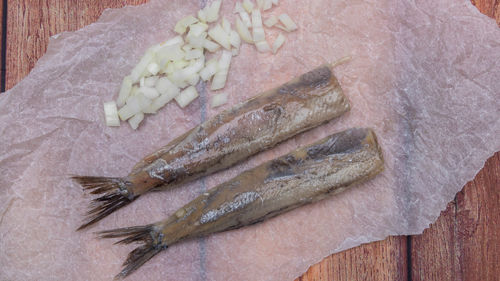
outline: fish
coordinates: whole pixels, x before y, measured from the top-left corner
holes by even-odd
[[[329,136],[308,146],[299,148],[285,155],[264,163],[210,189],[182,207],[166,219],[149,225],[121,228],[98,232],[99,238],[121,238],[116,244],[138,243],[142,244],[130,253],[123,265],[123,269],[114,279],[123,279],[133,272],[154,256],[172,245],[186,240],[200,238],[216,233],[236,229],[264,221],[304,205],[312,203],[341,192],[382,172],[384,168],[383,154],[373,130],[368,128],[353,128]]]
[[[198,125],[138,162],[126,177],[72,176],[73,180],[80,184],[84,190],[97,198],[93,198],[83,224],[77,230],[84,229],[137,199],[141,195],[153,190],[165,190],[227,168],[302,132],[318,126],[335,118],[350,110],[350,104],[332,70],[333,65],[324,64],[276,88],[266,91],[231,108]]]

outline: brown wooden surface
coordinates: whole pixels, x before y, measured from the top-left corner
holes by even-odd
[[[303,281],[320,280],[500,280],[500,227],[495,224],[500,222],[500,153],[496,153],[472,181],[465,186],[433,225],[421,235],[390,237],[382,241],[366,244],[328,257],[312,267],[297,280]],[[0,34],[7,41],[5,69],[1,74],[8,90],[26,76],[46,50],[49,37],[61,32],[75,30],[95,21],[105,8],[114,8],[147,2],[147,0],[37,0],[2,0],[7,3],[7,12],[0,7],[0,14],[3,18],[7,16],[7,32]],[[481,12],[496,19],[500,26],[500,0],[472,0]]]

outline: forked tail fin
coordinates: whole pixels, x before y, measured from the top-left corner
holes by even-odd
[[[99,194],[100,197],[95,198],[91,201],[89,210],[85,221],[77,230],[83,229],[102,219],[117,210],[135,200],[139,196],[134,196],[127,188],[130,184],[126,181],[120,178],[95,177],[89,176],[73,176],[72,179],[81,185],[85,191],[93,195]]]
[[[98,232],[98,238],[124,238],[114,244],[119,244],[142,243],[142,245],[131,251],[123,264],[124,268],[119,274],[115,276],[115,280],[120,280],[126,277],[136,270],[145,263],[162,250],[167,248],[167,246],[162,244],[161,239],[163,235],[154,229],[154,225],[147,225],[143,226],[140,226],[116,229]]]

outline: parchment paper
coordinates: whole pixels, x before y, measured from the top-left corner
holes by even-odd
[[[168,192],[149,194],[97,224],[92,231],[151,223],[167,216],[205,190],[263,161],[342,129],[357,126],[373,127],[377,133],[386,158],[386,170],[375,179],[339,195],[254,226],[172,246],[142,267],[128,280],[290,280],[327,255],[367,242],[383,239],[389,235],[420,233],[434,221],[452,198],[480,169],[487,158],[500,148],[500,31],[494,21],[481,14],[466,0],[416,1],[376,0],[356,0],[282,1],[280,7],[270,12],[274,15],[286,10],[301,29],[287,36],[287,42],[277,55],[259,54],[247,44],[235,59],[225,89],[231,96],[225,108],[320,65],[348,54],[354,58],[350,63],[336,68],[335,72],[352,104],[352,110],[341,119],[299,136],[236,167]],[[149,117],[138,131],[133,131],[125,124],[117,129],[104,126],[102,103],[115,98],[121,82],[149,46],[172,36],[173,26],[180,17],[197,11],[204,2],[153,0],[146,5],[106,11],[98,22],[75,32],[67,32],[51,39],[48,50],[28,76],[10,91],[0,95],[0,280],[110,280],[120,269],[120,265],[133,246],[113,246],[110,240],[96,240],[91,231],[75,232],[90,199],[68,178],[69,174],[125,176],[138,160],[222,109],[212,110],[206,105],[211,93],[200,86],[201,97],[183,111],[173,102],[154,117]],[[223,8],[229,17],[234,4],[225,0]],[[272,41],[277,32],[270,32]]]

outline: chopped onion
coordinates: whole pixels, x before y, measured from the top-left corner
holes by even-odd
[[[231,62],[232,55],[231,53],[227,51],[223,51],[219,60],[218,65],[218,69],[221,70],[228,70]]]
[[[153,62],[148,65],[147,70],[148,70],[150,74],[155,75],[160,71],[160,68],[158,64],[154,62]]]
[[[183,60],[180,60],[174,61],[174,65],[177,70],[181,69],[189,65],[189,62],[185,60],[181,59]]]
[[[240,16],[242,21],[245,25],[246,27],[250,28],[252,25],[251,21],[250,16],[246,11],[244,11],[240,13]]]
[[[175,98],[176,101],[181,108],[183,108],[189,104],[192,101],[198,97],[198,93],[195,87],[193,86],[191,86],[185,89],[178,95]]]
[[[165,46],[158,50],[156,54],[157,61],[160,62],[161,67],[165,67],[168,62],[171,61],[177,61],[183,59],[185,55],[185,53],[181,48],[181,43]]]
[[[245,11],[241,3],[240,2],[236,2],[235,7],[234,5],[233,13],[240,13]]]
[[[228,102],[228,97],[227,93],[221,93],[213,96],[211,100],[211,107],[214,108],[222,105]]]
[[[264,11],[268,10],[272,8],[272,1],[270,0],[263,0],[262,10]]]
[[[265,26],[269,27],[269,28],[273,26],[277,23],[278,23],[278,18],[275,16],[273,15],[269,17],[264,23]]]
[[[190,35],[186,36],[186,39],[189,43],[191,47],[198,48],[203,48],[205,40],[206,40],[207,33],[205,32],[198,36],[196,36]]]
[[[134,68],[132,71],[130,76],[133,82],[133,83],[138,82],[142,75],[146,70],[148,66],[154,59],[155,55],[153,51],[149,50],[148,50],[144,56],[143,56],[139,62]]]
[[[162,95],[166,94],[172,91],[178,90],[178,87],[173,84],[167,77],[161,77],[163,78],[159,78],[157,82],[155,87],[158,92]]]
[[[138,90],[140,90],[138,94],[134,97],[136,97],[141,108],[141,111],[149,107],[152,101],[152,100],[146,97],[143,93],[141,89]],[[156,91],[155,89],[152,90]]]
[[[229,50],[230,48],[229,36],[220,25],[221,24],[217,24],[216,26],[211,29],[208,33],[209,36],[216,42],[225,48]]]
[[[285,41],[286,38],[280,32],[278,36],[273,43],[272,48],[273,53],[276,53],[278,49],[282,46]]]
[[[224,31],[228,34],[231,32],[231,25],[229,21],[224,17],[223,18],[221,22],[221,25]]]
[[[183,80],[185,80],[197,73],[204,67],[204,57],[201,58],[193,62],[193,64],[179,71],[182,73]]]
[[[242,4],[244,9],[249,13],[251,13],[253,11],[254,5],[251,1],[248,0],[244,0]]]
[[[258,41],[260,42],[256,42],[255,44],[258,51],[263,53],[265,52],[269,52],[272,50],[267,42],[268,41]]]
[[[217,21],[220,8],[221,4],[221,0],[217,0],[213,2],[212,3],[211,5],[206,7],[205,9],[206,17],[206,21],[209,23]]]
[[[178,87],[181,88],[188,86],[188,85],[185,81],[186,76],[182,73],[182,70],[178,70],[176,71],[175,71],[171,74],[168,77],[169,80]]]
[[[251,12],[252,26],[254,28],[262,27],[262,19],[261,14],[259,10],[254,10]]]
[[[264,4],[264,0],[256,0],[258,9],[260,10],[263,9]]]
[[[145,81],[145,77],[141,77],[140,80],[139,84],[141,88],[142,86],[143,88]]]
[[[246,25],[244,25],[242,21],[238,18],[236,20],[236,29],[241,38],[242,39],[246,42],[252,44],[253,44],[253,40],[249,30],[248,29]]]
[[[159,44],[157,48],[155,48],[155,51],[157,51],[162,48],[168,46],[176,45],[179,44],[183,44],[184,42],[183,37],[178,35],[178,36],[173,37],[173,38],[168,40],[163,43]]]
[[[193,74],[186,79],[186,80],[190,85],[194,86],[199,82],[200,76],[198,73],[194,73],[196,74]]]
[[[144,114],[141,112],[136,114],[133,117],[128,120],[129,124],[132,128],[134,130],[136,130],[141,122],[142,122],[144,118]]]
[[[149,87],[145,86],[144,87],[140,87],[139,90],[146,98],[151,99],[157,98],[159,96],[159,92],[154,88]]]
[[[206,11],[203,9],[202,9],[198,11],[197,15],[199,20],[203,22],[206,22]]]
[[[159,78],[158,76],[150,76],[152,77],[148,77],[144,79],[144,86],[149,87],[155,87],[156,83]]]
[[[158,110],[164,106],[179,94],[180,92],[179,88],[176,87],[176,90],[174,91],[169,92],[158,97],[159,98],[154,99],[151,105],[146,113],[154,113]]]
[[[237,49],[239,49],[240,45],[241,45],[241,41],[240,37],[236,31],[232,30],[230,34],[230,41],[231,45]]]
[[[218,67],[218,63],[216,59],[214,58],[207,62],[205,67],[199,72],[201,79],[205,81],[209,80],[217,71]]]
[[[117,101],[117,105],[121,107],[122,106],[124,105],[126,100],[130,95],[132,88],[132,86],[133,82],[131,77],[129,76],[125,76],[122,82],[122,83]]]
[[[117,106],[115,102],[113,101],[109,101],[111,102],[106,102],[103,104],[105,116],[106,124],[108,126],[120,126],[120,121],[118,115]]]
[[[203,47],[207,50],[211,52],[213,52],[217,51],[220,47],[220,45],[208,39],[205,39],[204,44],[203,42]]]
[[[199,22],[195,24],[191,24],[189,27],[189,30],[188,35],[197,36],[199,36],[208,29],[208,25],[207,24],[202,22]]]
[[[141,112],[142,109],[138,99],[137,96],[131,96],[127,101],[127,102],[123,107],[122,106],[118,112],[118,114],[121,120],[125,121],[129,119],[131,117],[140,112]]]
[[[290,17],[286,14],[281,14],[279,17],[280,22],[283,23],[283,24],[287,31],[293,31],[297,29],[297,26]]]
[[[191,50],[186,52],[185,58],[186,60],[190,60],[200,58],[203,56],[203,50],[199,49],[193,49]]]
[[[175,26],[174,31],[182,35],[183,34],[186,32],[188,26],[189,26],[197,22],[199,20],[191,15],[190,15],[186,17],[185,17],[177,22]]]

